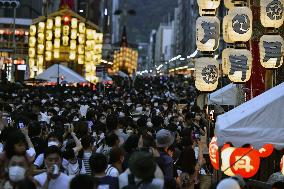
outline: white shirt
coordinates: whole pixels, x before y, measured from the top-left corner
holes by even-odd
[[[55,179],[51,179],[49,182],[48,189],[69,189],[69,186],[71,179],[70,177],[63,173],[62,174],[61,172],[59,177]],[[47,173],[45,172],[38,175],[34,176],[34,178],[38,183],[39,181],[40,187],[37,188],[40,189],[43,187],[43,186],[47,178]]]
[[[108,165],[108,166],[105,172],[107,176],[118,177],[119,176],[119,172],[117,168],[113,167],[112,165]]]

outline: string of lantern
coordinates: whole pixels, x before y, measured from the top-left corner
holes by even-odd
[[[219,71],[219,64],[217,60],[213,58],[214,52],[218,49],[220,37],[220,22],[216,15],[217,14],[217,10],[220,4],[220,0],[213,0],[215,1],[207,0],[199,0],[197,1],[199,8],[199,12],[200,16],[196,22],[196,41],[197,49],[201,51],[204,56],[196,59],[195,68],[196,76],[195,85],[198,90],[203,91],[212,91],[216,89],[218,85]]]

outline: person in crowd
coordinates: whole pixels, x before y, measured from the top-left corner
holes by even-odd
[[[94,153],[90,158],[89,162],[91,169],[92,175],[99,180],[99,181],[100,186],[108,187],[110,189],[118,189],[118,178],[107,175],[106,174],[106,170],[108,165],[107,158],[106,156],[100,153]]]
[[[46,166],[46,172],[44,172],[38,175],[34,176],[34,178],[38,184],[38,188],[43,189],[69,189],[69,183],[71,179],[69,176],[61,172],[60,169],[62,162],[62,153],[59,147],[52,145],[45,150],[44,157],[44,162]]]
[[[103,153],[103,154],[108,156],[111,149],[111,148],[116,147],[118,147],[120,142],[119,138],[115,133],[111,133],[107,135],[105,139],[105,143],[104,141],[96,151],[98,153]]]
[[[121,173],[123,169],[122,165],[124,160],[124,152],[122,148],[118,147],[115,147],[111,149],[109,155],[109,164],[106,170],[106,175],[116,177],[118,177],[120,173]]]
[[[92,136],[90,135],[86,135],[82,137],[81,142],[83,149],[79,152],[78,157],[83,160],[83,162],[85,169],[87,175],[91,175],[91,168],[89,162],[89,160],[91,156],[94,151],[94,145],[93,147],[94,140]]]
[[[98,179],[95,178],[89,175],[78,175],[76,176],[71,180],[70,185],[70,189],[76,189],[80,188],[89,189],[98,189],[99,183]]]
[[[240,186],[236,180],[231,178],[227,178],[222,180],[221,180],[219,184],[218,184],[216,189],[241,189]]]
[[[284,187],[284,182],[282,182],[278,181],[280,182],[276,182],[272,185],[272,189],[283,189]]]

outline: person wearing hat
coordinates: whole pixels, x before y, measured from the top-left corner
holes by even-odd
[[[119,188],[121,189],[125,189],[130,188],[135,185],[137,188],[142,189],[163,189],[164,185],[164,180],[160,178],[156,178],[155,176],[155,172],[157,168],[156,162],[152,156],[149,152],[142,151],[138,151],[131,155],[130,159],[129,160],[129,169],[127,170],[119,176]]]
[[[164,174],[165,178],[173,179],[174,171],[173,166],[174,166],[172,157],[168,154],[168,150],[170,146],[174,143],[174,136],[170,131],[165,129],[162,129],[158,131],[156,135],[156,143],[159,150],[160,156],[157,161]]]

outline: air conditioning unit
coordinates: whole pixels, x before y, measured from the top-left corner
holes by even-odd
[[[0,0],[0,8],[4,9],[9,8],[18,8],[20,4],[19,0]]]

